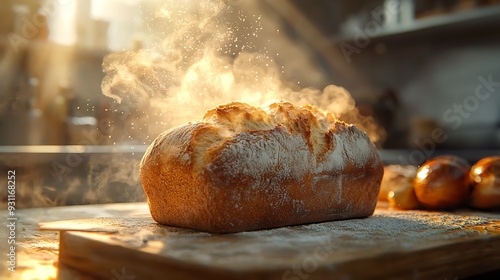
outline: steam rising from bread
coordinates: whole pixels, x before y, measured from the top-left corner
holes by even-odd
[[[156,9],[143,11],[149,29],[151,44],[145,48],[141,48],[108,55],[103,62],[103,69],[106,74],[102,84],[103,93],[130,108],[132,128],[141,132],[134,135],[135,140],[148,144],[160,133],[170,127],[202,118],[204,112],[219,105],[234,101],[244,102],[256,106],[261,106],[275,100],[287,100],[297,105],[311,104],[331,112],[335,116],[347,122],[355,124],[367,133],[374,142],[378,141],[383,132],[372,119],[360,116],[355,106],[354,100],[344,88],[331,85],[322,90],[311,88],[301,88],[295,84],[284,82],[283,71],[275,61],[276,54],[271,54],[268,45],[274,43],[265,34],[276,33],[277,26],[263,28],[261,16],[256,13],[256,1],[231,1],[239,5],[232,6],[222,1],[163,1]],[[289,57],[290,60],[304,60],[304,56]]]

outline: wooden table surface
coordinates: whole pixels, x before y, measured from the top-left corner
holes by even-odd
[[[87,205],[77,206],[68,206],[41,208],[24,209],[16,211],[17,223],[16,233],[17,253],[16,273],[8,272],[6,259],[0,262],[0,279],[56,279],[59,268],[58,262],[59,242],[59,232],[40,231],[37,223],[63,220],[106,217],[132,217],[136,215],[142,215],[149,214],[149,210],[146,203],[118,203],[114,204]],[[9,244],[3,239],[0,243],[0,254],[6,258],[6,254]],[[72,275],[68,278],[79,279],[86,279],[71,270],[64,270],[64,273]],[[7,221],[7,211],[3,209],[0,213],[3,221]],[[6,226],[2,226],[1,236],[7,236]]]
[[[12,273],[7,270],[5,261],[0,262],[0,279],[54,279],[58,276],[63,279],[90,279],[83,275],[58,263],[59,251],[59,233],[55,231],[40,231],[37,223],[66,220],[109,217],[114,221],[123,222],[123,224],[116,224],[117,227],[124,226],[135,219],[141,219],[148,218],[150,223],[149,212],[146,203],[123,203],[119,204],[109,204],[44,208],[19,210],[16,213],[18,219],[16,235],[17,247],[17,261],[16,272]],[[292,230],[286,229],[272,230],[261,233],[243,233],[245,242],[262,239],[273,246],[289,245],[276,243],[274,237],[276,233],[283,234],[296,243],[301,230],[313,232],[318,235],[331,225],[349,227],[354,227],[382,220],[386,217],[395,217],[410,221],[416,215],[425,219],[429,218],[436,225],[435,229],[414,236],[422,240],[430,240],[434,239],[428,234],[441,234],[445,232],[438,231],[440,222],[452,224],[456,222],[456,229],[450,230],[446,232],[447,239],[462,238],[462,240],[473,240],[480,235],[494,235],[494,242],[488,243],[490,239],[486,236],[485,254],[492,254],[489,249],[498,249],[500,228],[500,213],[492,213],[462,210],[451,213],[416,211],[393,211],[387,208],[387,204],[379,204],[373,219],[346,221],[342,223],[326,223],[309,226],[297,227]],[[196,255],[189,250],[180,249],[177,256],[171,255],[171,251],[165,253],[167,257],[186,257],[197,262],[205,262],[203,254]],[[127,273],[117,266],[114,270],[107,271],[103,278],[120,280]],[[275,256],[269,259],[269,265],[279,267],[283,261]],[[230,255],[223,256],[214,262],[223,265],[229,261],[233,261]],[[403,227],[393,238],[398,238],[397,235],[404,235],[403,240],[411,240],[413,235],[406,235]],[[478,272],[485,272],[482,262],[468,269]],[[2,257],[7,251],[7,242],[1,242],[0,248]],[[205,241],[209,239],[219,242],[226,237],[208,237],[200,235]],[[180,238],[175,241],[185,245],[194,240]],[[130,229],[143,234],[149,230],[147,226],[143,229]],[[415,230],[422,229],[421,225],[406,223]],[[234,269],[238,269],[237,259],[247,257],[241,253],[237,256]],[[306,250],[315,248],[312,237]],[[349,229],[341,234],[347,240],[346,244],[353,240],[345,234]],[[0,211],[2,217],[6,222],[7,216],[7,211]],[[212,248],[213,244],[204,242],[199,249],[205,246]],[[301,279],[299,275],[292,274],[288,279]],[[237,243],[240,237],[237,236],[228,241]],[[491,261],[497,261],[498,254],[493,251],[494,257]],[[71,238],[82,236],[78,233],[70,234]],[[423,249],[434,246],[430,244],[422,244]],[[215,248],[222,254],[230,251]],[[293,247],[288,251],[283,248],[279,249],[293,254]],[[450,252],[450,254],[461,254],[461,252]],[[196,249],[197,244],[192,244],[192,248]],[[254,250],[261,250],[253,245]],[[461,217],[472,217],[465,220]],[[258,260],[255,264],[262,265]],[[97,219],[103,222],[107,219]],[[358,232],[364,232],[361,227]],[[398,227],[393,223],[391,227]],[[383,233],[381,228],[378,234]],[[341,258],[350,258],[348,255]],[[174,243],[171,248],[176,248]],[[123,238],[117,235],[117,239]],[[456,268],[446,268],[451,270]]]

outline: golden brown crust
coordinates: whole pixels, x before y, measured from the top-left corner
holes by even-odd
[[[372,214],[376,204],[383,168],[378,152],[366,134],[355,127],[337,120],[330,114],[310,106],[296,107],[286,102],[278,102],[261,109],[240,103],[230,103],[208,111],[202,121],[174,128],[158,136],[145,154],[141,163],[141,178],[153,218],[159,223],[217,233],[236,232],[315,222],[368,216]]]

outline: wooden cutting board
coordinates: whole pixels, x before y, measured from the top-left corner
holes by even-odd
[[[120,218],[102,218],[40,223],[41,230],[61,230],[59,263],[94,277],[104,279],[271,279],[360,279],[375,278],[382,279],[401,278],[426,279],[433,278],[452,279],[500,269],[500,214],[461,211],[451,213],[419,211],[394,211],[378,206],[374,215],[368,218],[329,222],[259,231],[217,235],[159,225],[148,216]]]

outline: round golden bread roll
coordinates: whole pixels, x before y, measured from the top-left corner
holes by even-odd
[[[417,167],[412,165],[388,165],[384,167],[384,172],[383,177],[381,182],[380,191],[378,197],[379,200],[384,201],[388,201],[388,194],[392,191],[404,187],[404,188],[413,187],[413,182],[417,171]]]
[[[470,200],[470,204],[472,207],[486,210],[500,210],[500,156],[492,156],[481,159],[473,166],[470,172],[470,176],[473,186]]]
[[[462,205],[466,200],[470,193],[470,186],[469,177],[470,165],[464,160],[455,156],[440,156],[427,161],[421,165],[417,172],[415,179],[414,186],[415,193],[420,204],[429,209],[451,209]]]
[[[217,233],[228,233],[342,219],[372,216],[375,207],[383,171],[383,165],[377,149],[364,132],[335,118],[332,114],[310,106],[299,107],[286,102],[277,102],[263,108],[254,107],[243,103],[231,103],[217,107],[207,112],[201,121],[193,122],[173,128],[159,135],[150,146],[143,157],[140,168],[140,175],[153,219],[161,224]]]
[[[395,189],[390,191],[387,196],[387,200],[389,201],[389,205],[394,208],[404,210],[411,210],[420,208],[420,203],[416,197],[413,185],[407,184]]]

